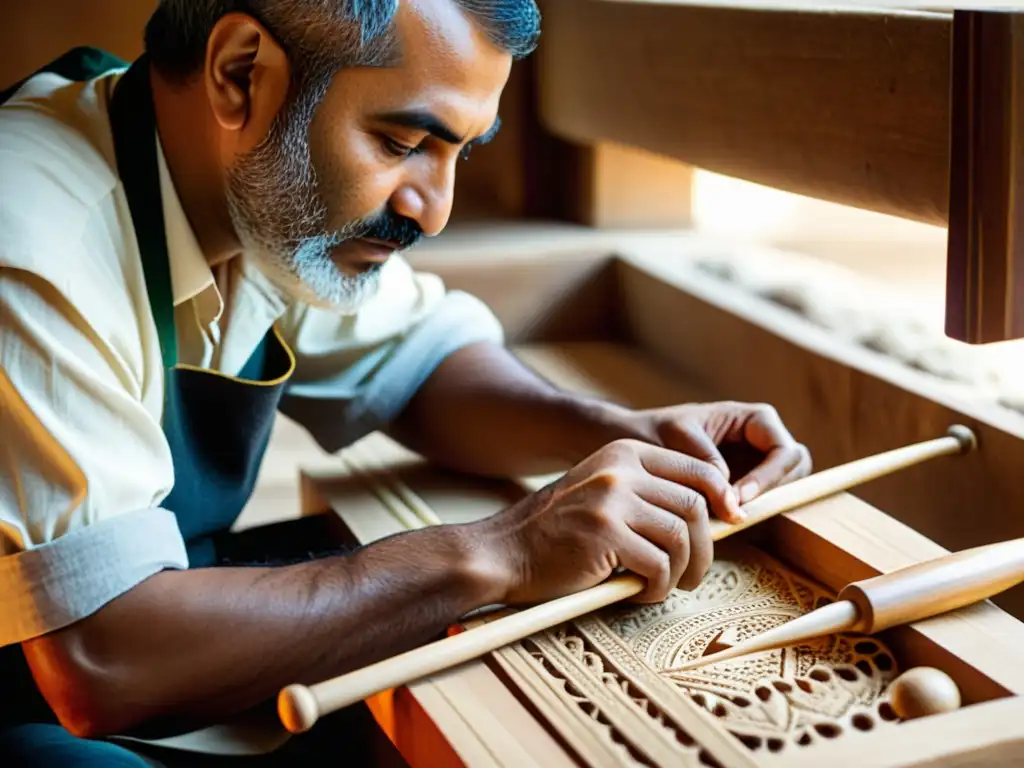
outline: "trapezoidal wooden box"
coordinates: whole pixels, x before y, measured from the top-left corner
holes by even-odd
[[[715,642],[737,639],[791,619],[831,599],[847,583],[980,542],[945,547],[899,519],[938,524],[928,505],[941,500],[937,490],[913,499],[903,485],[955,487],[963,495],[1007,460],[989,452],[1019,440],[1012,423],[965,412],[910,387],[903,375],[845,360],[756,316],[751,306],[738,312],[706,285],[670,275],[650,260],[587,237],[547,238],[541,248],[527,236],[483,249],[471,241],[415,260],[417,268],[442,274],[449,286],[470,291],[492,305],[505,325],[510,345],[525,363],[558,384],[638,406],[737,396],[733,392],[754,391],[739,375],[752,333],[793,349],[771,371],[793,389],[821,386],[830,369],[876,383],[880,394],[915,409],[919,418],[827,441],[850,425],[840,418],[828,423],[822,402],[799,404],[798,392],[776,402],[796,434],[833,463],[940,435],[951,422],[967,423],[979,433],[981,447],[974,456],[937,459],[873,485],[886,506],[844,493],[772,519],[718,545],[712,571],[694,593],[677,592],[661,607],[616,606],[522,641],[482,659],[374,699],[375,712],[412,765],[526,766],[697,766],[899,766],[1005,764],[1024,749],[1024,624],[990,601],[873,637],[839,636],[683,673],[673,668]],[[484,481],[438,470],[379,433],[353,444],[327,465],[303,470],[303,513],[333,512],[346,536],[365,543],[425,524],[414,511],[425,503],[446,523],[493,514],[549,478]],[[903,722],[896,719],[886,700],[886,685],[903,670],[921,665],[940,667],[959,685],[965,706],[955,712]],[[713,321],[703,336],[720,334],[703,357],[687,327]],[[748,371],[747,378],[765,376],[763,364]]]

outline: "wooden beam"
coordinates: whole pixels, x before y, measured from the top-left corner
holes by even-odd
[[[1024,17],[1018,13],[969,11],[954,14],[952,57],[951,188],[948,239],[946,325],[947,335],[971,343],[988,343],[1024,337],[1024,165],[1024,80]]]
[[[810,10],[703,7],[677,2],[627,2],[623,0],[549,0],[543,2],[544,32],[538,53],[541,121],[556,135],[583,144],[616,142],[677,159],[705,169],[818,198],[941,225],[947,222],[948,194],[951,14],[909,11]]]

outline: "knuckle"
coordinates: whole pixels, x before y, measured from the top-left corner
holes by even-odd
[[[614,465],[633,461],[638,457],[640,442],[635,440],[627,438],[621,438],[611,442],[605,445],[601,450],[601,456],[604,461]]]
[[[674,553],[684,552],[688,549],[689,541],[689,527],[686,521],[682,518],[675,516],[668,516],[665,533],[666,541],[671,547]]]
[[[683,490],[682,499],[683,518],[688,522],[692,523],[702,519],[708,518],[709,514],[708,505],[706,499],[700,494],[689,489]]]
[[[805,474],[809,471],[811,460],[809,451],[805,445],[796,443],[792,451],[792,457],[788,464],[787,470],[794,471],[801,475]]]
[[[590,475],[585,482],[586,487],[590,490],[598,493],[604,495],[615,492],[621,487],[622,483],[621,473],[613,468],[605,468]]]
[[[698,478],[702,486],[708,492],[715,495],[721,496],[725,494],[729,488],[729,484],[725,476],[714,466],[707,462],[694,459],[689,459],[690,465],[689,471]]]
[[[619,467],[609,467],[594,473],[584,483],[588,498],[596,499],[600,503],[605,505],[627,500],[632,494],[632,476],[630,472]]]

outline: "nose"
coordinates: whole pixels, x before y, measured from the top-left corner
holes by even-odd
[[[449,220],[453,204],[455,168],[454,162],[439,162],[419,173],[411,173],[403,183],[393,193],[391,205],[396,213],[416,221],[426,236],[433,237],[441,232]]]

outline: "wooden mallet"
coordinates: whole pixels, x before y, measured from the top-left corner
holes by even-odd
[[[284,726],[293,733],[303,732],[312,727],[320,716],[348,706],[380,692],[403,685],[466,662],[572,619],[637,595],[647,586],[645,580],[633,574],[624,574],[609,579],[593,587],[495,619],[476,627],[312,686],[293,684],[283,689],[278,696],[278,713]],[[902,447],[837,466],[770,490],[743,506],[747,518],[739,524],[729,524],[717,519],[711,520],[713,541],[718,541],[771,517],[936,457],[969,452],[977,446],[975,436],[968,427],[953,425],[946,436]]]

